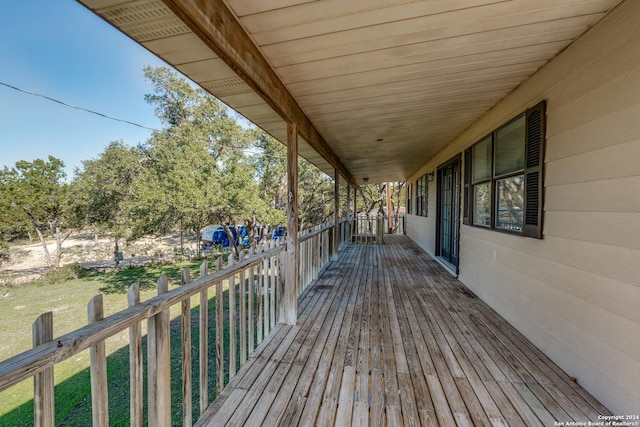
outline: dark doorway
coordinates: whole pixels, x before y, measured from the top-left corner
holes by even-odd
[[[437,229],[436,254],[438,258],[454,270],[457,275],[458,271],[459,259],[459,219],[461,166],[460,157],[458,156],[439,167],[437,171]]]

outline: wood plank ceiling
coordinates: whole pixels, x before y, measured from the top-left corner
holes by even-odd
[[[304,138],[300,144],[300,154],[332,176],[336,161],[345,168],[342,174],[360,184],[366,176],[372,182],[404,180],[489,109],[533,74],[618,4],[620,0],[222,0],[317,131],[333,153],[320,155]],[[77,0],[282,142],[286,142],[286,123],[243,76],[239,76],[199,36],[172,11],[182,2],[166,0],[171,9],[161,0]],[[197,0],[190,3],[204,10],[214,2]]]

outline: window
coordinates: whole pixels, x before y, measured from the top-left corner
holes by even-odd
[[[407,196],[406,209],[406,213],[408,214],[412,214],[412,205],[413,189],[413,185],[411,184],[407,184],[407,190],[406,194]]]
[[[508,122],[475,144],[464,153],[465,172],[464,177],[464,194],[465,200],[464,223],[496,230],[538,238],[542,237],[542,175],[545,126],[545,103],[543,102]]]
[[[428,217],[428,174],[425,174],[417,180],[416,185],[416,215]]]

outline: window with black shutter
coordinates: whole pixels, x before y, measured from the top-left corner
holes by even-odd
[[[419,216],[428,217],[428,175],[426,174],[416,180],[416,210],[415,214]]]
[[[543,102],[528,110],[526,114],[527,120],[525,153],[526,151],[526,164],[524,173],[525,177],[525,192],[524,235],[529,237],[542,238],[543,200],[543,177],[544,155],[544,144],[546,128],[546,121],[545,110],[546,104],[543,100]]]
[[[464,152],[465,169],[463,187],[465,206],[463,212],[463,223],[475,226],[542,239],[544,138],[545,132],[545,103],[543,102],[514,118],[485,137]]]

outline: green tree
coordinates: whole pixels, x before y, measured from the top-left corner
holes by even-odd
[[[303,230],[333,220],[334,210],[334,186],[333,179],[303,158],[298,158],[298,169],[298,215],[299,229]],[[284,223],[285,219],[287,198],[286,193],[286,146],[278,141],[260,131],[257,137],[257,146],[260,152],[256,157],[256,165],[262,197],[268,199],[272,208],[277,214],[270,216],[272,224]],[[346,191],[340,200],[344,201],[346,197]]]
[[[67,230],[66,216],[68,185],[65,181],[64,162],[50,155],[47,161],[40,159],[29,162],[23,160],[16,163],[14,168],[10,170],[5,168],[1,174],[3,223],[4,232],[16,231],[19,227],[23,227],[27,224],[37,236],[43,248],[47,267],[51,269],[57,269],[60,265],[62,254],[62,244],[71,232],[63,235]],[[50,236],[54,236],[56,244],[56,249],[52,257],[45,239]]]
[[[74,181],[71,187],[73,212],[77,221],[91,226],[98,232],[108,235],[114,241],[114,259],[117,266],[119,262],[120,242],[131,239],[131,222],[125,209],[127,205],[132,185],[142,173],[141,156],[139,150],[127,146],[120,141],[110,143],[100,155],[95,159],[83,161],[83,166],[81,170],[76,170]]]
[[[9,246],[8,242],[19,230],[23,226],[18,226],[14,217],[14,209],[11,208],[12,201],[8,198],[9,192],[9,187],[11,183],[11,171],[5,167],[0,172],[0,264],[9,258],[10,254]]]
[[[129,204],[129,213],[133,220],[133,235],[156,234],[165,233],[179,226],[181,230],[191,230],[198,236],[201,229],[210,222],[211,206],[218,203],[220,190],[218,165],[214,156],[211,152],[210,143],[200,136],[198,128],[182,124],[179,129],[157,133],[144,146],[144,170],[140,178],[134,183]]]
[[[248,227],[250,241],[252,245],[254,240],[253,229],[259,220],[264,221],[268,216],[269,207],[268,202],[261,194],[259,182],[256,178],[254,169],[250,158],[240,151],[236,151],[233,155],[226,156],[224,164],[220,171],[221,196],[218,204],[211,211],[224,227],[230,242],[234,240],[226,224],[230,224],[237,228],[240,221]],[[237,248],[234,243],[233,248],[237,252]]]
[[[141,147],[144,155],[145,172],[133,187],[130,209],[131,216],[140,219],[134,228],[135,234],[164,232],[177,226],[194,232],[198,237],[202,228],[213,221],[218,221],[225,225],[234,225],[241,221],[252,224],[266,212],[266,203],[260,199],[255,170],[245,152],[253,145],[255,135],[253,130],[244,129],[221,102],[202,90],[193,87],[176,73],[164,67],[145,67],[145,77],[152,82],[153,93],[146,96],[146,100],[155,106],[157,116],[162,120],[163,129],[155,134]]]
[[[303,158],[299,158],[298,165],[298,179],[299,183],[298,192],[298,200],[299,208],[298,215],[299,229],[301,230],[325,223],[333,220],[334,212],[334,184],[333,179],[309,162]]]
[[[254,134],[253,138],[256,150],[256,154],[252,157],[256,174],[256,178],[258,183],[260,196],[269,205],[262,220],[269,224],[280,224],[286,221],[287,188],[286,175],[286,146],[261,130],[254,130]]]
[[[390,210],[392,215],[398,215],[400,208],[404,205],[406,198],[406,193],[405,182],[385,183],[380,183],[370,184],[358,187],[358,196],[356,201],[357,211],[369,218],[369,228],[373,228],[372,217],[377,211],[384,216],[388,215],[388,209]],[[387,200],[387,185],[390,185],[391,195],[391,204],[388,208]],[[396,228],[398,223],[395,223]]]

